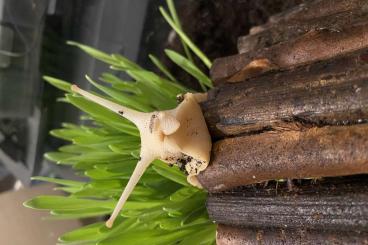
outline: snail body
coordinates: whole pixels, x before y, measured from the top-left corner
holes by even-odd
[[[188,93],[184,95],[181,102],[175,109],[145,113],[136,111],[99,97],[81,89],[75,85],[71,86],[72,91],[79,94],[96,103],[124,117],[134,123],[137,127],[140,133],[141,141],[141,149],[140,158],[131,177],[128,182],[110,218],[106,223],[106,227],[112,227],[113,223],[132,191],[147,168],[153,160],[159,159],[169,164],[174,164],[179,163],[181,168],[185,169],[188,175],[187,180],[189,183],[200,188],[201,186],[196,177],[202,171],[207,167],[210,159],[211,143],[211,138],[200,107],[198,103],[207,97],[202,94],[196,94]]]

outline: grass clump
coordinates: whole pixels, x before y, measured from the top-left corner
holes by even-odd
[[[69,82],[46,76],[45,80],[54,86],[66,92],[65,97],[60,100],[70,104],[86,113],[83,119],[89,121],[89,126],[64,123],[62,128],[50,131],[52,136],[71,142],[55,151],[45,154],[46,158],[58,164],[71,166],[77,174],[88,177],[88,181],[83,182],[44,177],[34,177],[33,179],[54,183],[60,185],[57,189],[67,192],[67,196],[52,195],[35,197],[24,204],[26,207],[49,211],[51,219],[72,219],[105,216],[111,214],[118,199],[129,179],[139,158],[140,140],[138,130],[132,123],[120,116],[82,97],[72,93]],[[92,224],[64,234],[59,239],[59,244],[113,245],[120,244],[214,244],[216,227],[209,219],[205,207],[207,192],[188,185],[185,175],[176,166],[170,167],[157,159],[147,170],[139,182],[116,221],[112,229],[106,228],[103,221]],[[172,109],[177,105],[176,95],[191,91],[179,83],[166,67],[155,56],[150,55],[151,60],[166,77],[162,77],[141,67],[137,64],[118,54],[108,54],[88,46],[73,42],[68,43],[79,48],[96,59],[109,64],[111,69],[125,72],[131,79],[127,82],[110,73],[103,73],[97,80],[87,77],[88,81],[101,92],[103,97],[121,105],[143,112]],[[181,39],[185,53],[185,57],[171,50],[165,51],[170,59],[194,77],[205,91],[212,86],[211,80],[194,64],[192,55],[196,55],[209,68],[212,63],[190,40],[183,32],[172,1],[168,0],[169,15],[164,8],[159,8],[165,18]]]

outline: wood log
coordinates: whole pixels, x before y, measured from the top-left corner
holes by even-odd
[[[307,33],[316,30],[327,30],[339,32],[342,27],[347,26],[352,26],[362,21],[367,19],[368,9],[368,2],[363,4],[366,6],[353,11],[347,11],[314,19],[307,21],[273,25],[259,33],[238,38],[238,47],[239,53],[244,53],[269,47],[279,43],[294,39]]]
[[[211,70],[211,76],[217,87],[210,92],[209,100],[201,104],[211,134],[215,141],[209,167],[198,176],[198,180],[209,193],[207,207],[210,218],[219,224],[217,235],[217,244],[336,244],[368,244],[368,176],[355,174],[368,174],[368,82],[368,2],[364,0],[322,0],[309,3],[271,18],[268,24],[251,29],[251,35],[239,39],[238,48],[241,54],[218,59],[214,63]],[[287,185],[280,180],[298,179],[296,186]],[[315,183],[309,179],[324,178]]]
[[[351,52],[366,48],[368,47],[368,21],[367,19],[362,22],[344,26],[339,31],[323,29],[315,30],[302,35],[298,38],[277,44],[270,47],[232,56],[221,58],[215,60],[211,69],[211,78],[217,84],[225,81],[236,82],[242,81],[248,78],[256,76],[267,71],[281,69],[290,69],[299,66],[333,58],[339,56],[345,55]]]
[[[223,225],[219,225],[217,229],[216,242],[217,245],[256,245],[265,244],[269,245],[276,244],[290,245],[299,244],[309,245],[322,244],[349,244],[353,245],[364,244],[368,244],[368,232],[346,231],[326,231],[306,230],[300,229],[296,230],[284,229],[264,229],[246,228],[234,227]]]
[[[321,62],[291,70],[262,76],[238,83],[228,83],[220,85],[209,93],[209,100],[201,104],[211,135],[215,138],[234,135],[247,134],[269,129],[279,129],[283,127],[294,127],[299,125],[310,126],[339,125],[366,122],[368,118],[368,64],[368,52],[362,51],[351,55],[325,62]]]
[[[347,126],[330,126],[319,128],[312,128],[302,131],[267,132],[259,134],[224,139],[213,144],[211,162],[207,169],[198,175],[198,179],[202,186],[210,192],[218,192],[239,186],[271,180],[282,179],[295,179],[331,176],[338,176],[368,173],[368,124]]]
[[[241,188],[232,191],[221,193],[210,194],[207,201],[207,208],[210,218],[217,223],[234,226],[258,228],[279,228],[333,231],[361,231],[368,232],[368,177],[366,175],[349,178],[336,178],[323,180],[313,185],[313,181],[304,180],[304,183],[295,186],[291,192],[286,186],[280,186],[276,189],[274,185],[270,187],[264,187],[260,185]]]
[[[361,9],[366,7],[367,2],[364,0],[318,0],[306,2],[288,10],[275,15],[270,17],[269,21],[265,25],[253,27],[250,31],[251,34],[255,34],[269,28],[274,25],[278,24],[293,23],[301,23],[322,17],[332,15],[343,12],[347,11],[351,11],[355,9]]]

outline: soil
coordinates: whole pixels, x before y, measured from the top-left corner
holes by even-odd
[[[307,1],[308,0],[227,0],[186,0],[177,2],[177,10],[184,30],[206,55],[212,60],[237,53],[237,38],[248,34],[251,27],[263,24],[267,21],[270,16],[290,8]],[[199,89],[196,85],[196,83],[188,74],[184,72],[177,66],[162,56],[166,64],[175,76],[181,81],[186,81],[187,85]],[[176,37],[173,42],[168,42],[167,48],[182,51],[180,40]],[[197,59],[196,64],[200,66],[202,70],[206,70],[205,66]]]

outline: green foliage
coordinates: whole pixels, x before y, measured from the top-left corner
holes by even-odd
[[[26,207],[49,211],[52,219],[70,219],[105,216],[111,213],[121,193],[128,181],[133,171],[139,155],[140,144],[139,133],[132,123],[120,116],[82,97],[71,93],[69,83],[52,77],[43,77],[47,82],[67,93],[62,101],[72,104],[87,114],[86,120],[92,120],[92,126],[81,126],[65,123],[61,129],[52,130],[50,134],[71,143],[59,148],[57,152],[45,153],[46,158],[58,164],[70,165],[77,174],[87,176],[88,180],[83,182],[43,177],[33,177],[34,180],[46,181],[60,185],[57,189],[65,191],[68,196],[38,196],[24,203]],[[146,171],[121,212],[112,229],[106,228],[104,222],[95,223],[64,234],[59,239],[59,244],[109,244],[214,244],[216,227],[209,219],[205,207],[207,193],[189,185],[184,174],[176,166],[172,167],[156,159]],[[189,91],[177,81],[162,63],[151,54],[150,60],[159,68],[166,78],[144,69],[121,55],[114,54],[110,55],[88,46],[73,42],[68,44],[78,47],[93,57],[110,65],[111,69],[125,72],[131,77],[131,81],[124,81],[109,73],[103,73],[99,78],[105,85],[87,76],[88,81],[105,95],[104,97],[122,105],[141,111],[165,110],[176,106],[176,95]],[[195,54],[209,67],[211,63],[189,39],[182,30],[172,1],[167,0],[171,17],[162,9],[164,16],[180,36],[187,58],[173,51],[165,51],[169,58],[198,80],[204,90],[212,86],[210,79],[194,65],[189,49]]]
[[[150,53],[149,57],[153,64],[168,78],[172,81],[177,82],[176,78],[172,75],[165,65],[161,63],[161,62],[158,58],[151,54]]]
[[[172,20],[172,22],[176,28],[178,30],[182,31],[180,20],[177,14],[173,0],[166,0],[168,7]],[[188,47],[187,43],[181,38],[180,40],[182,44],[185,54],[190,61],[193,62],[193,59]],[[168,16],[167,14],[166,16]]]
[[[169,15],[163,7],[160,7],[159,9],[161,13],[169,25],[174,29],[181,39],[182,43],[183,43],[188,47],[189,47],[192,52],[197,55],[197,56],[209,69],[212,65],[211,61],[206,57],[206,56],[190,39],[184,32],[179,25],[175,21],[172,16]],[[168,3],[172,3],[172,0],[167,0]]]
[[[212,87],[212,82],[207,75],[204,74],[199,68],[195,66],[195,64],[178,53],[172,50],[165,50],[166,55],[176,64],[179,66],[195,78],[197,79],[197,80],[200,84],[203,90],[206,90],[205,86],[210,87]]]
[[[58,79],[47,76],[42,77],[48,82],[59,89],[64,91],[67,92],[71,92],[70,85],[68,82]]]

